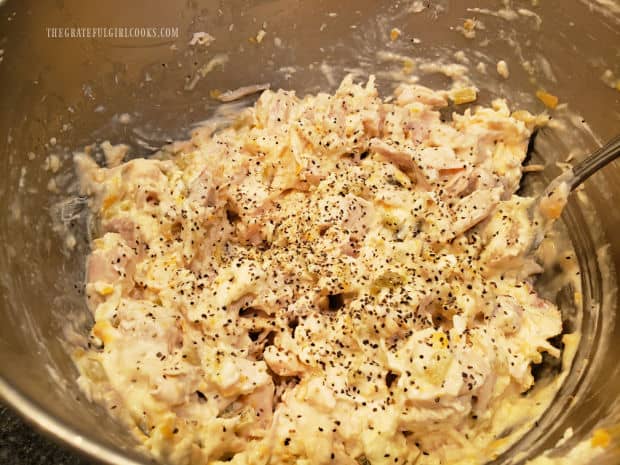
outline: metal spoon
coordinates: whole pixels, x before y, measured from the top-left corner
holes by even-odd
[[[558,219],[569,194],[593,174],[620,156],[620,133],[571,169],[566,171],[551,181],[545,190],[535,201],[530,208],[530,215],[532,219],[536,218],[539,226],[528,249],[532,251],[537,249],[554,222]]]
[[[582,161],[575,166],[559,175],[549,183],[545,190],[537,199],[536,204],[540,204],[545,198],[549,198],[560,189],[567,195],[586,180],[593,174],[620,156],[620,134],[613,138]]]
[[[587,179],[593,174],[620,156],[620,134],[613,138],[578,164],[572,169],[572,179],[568,180],[571,192],[573,190]]]

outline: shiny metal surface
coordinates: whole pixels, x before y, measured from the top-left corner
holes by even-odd
[[[540,28],[535,16],[518,14],[516,21],[468,10],[466,4],[497,10],[503,3],[494,0],[422,2],[425,7],[420,13],[406,12],[412,3],[343,0],[339,2],[280,0],[242,1],[108,1],[104,2],[11,0],[0,4],[0,174],[0,243],[0,396],[44,432],[105,463],[126,465],[149,462],[134,449],[133,439],[101,409],[87,401],[75,385],[76,372],[68,355],[67,326],[84,335],[89,322],[81,287],[88,236],[84,203],[59,204],[75,194],[75,178],[70,161],[65,161],[57,174],[43,168],[49,153],[68,157],[71,151],[105,140],[131,144],[133,155],[147,155],[167,140],[185,137],[192,124],[211,116],[216,106],[208,91],[266,82],[302,93],[333,89],[348,69],[358,69],[361,74],[386,70],[392,65],[376,55],[380,49],[428,59],[449,58],[459,49],[465,52],[483,103],[497,95],[507,97],[513,106],[542,111],[544,107],[533,95],[540,87],[556,94],[569,108],[556,110],[553,117],[567,129],[543,128],[534,142],[533,161],[555,161],[573,152],[576,160],[620,131],[620,92],[604,84],[601,77],[607,70],[620,79],[618,52],[620,37],[619,17],[598,2],[547,0],[534,7],[531,1],[512,1],[514,11],[525,7],[541,17]],[[620,193],[620,166],[616,162],[584,183],[589,204],[572,197],[563,219],[582,266],[583,320],[566,320],[583,330],[584,336],[572,372],[557,401],[556,406],[508,457],[515,462],[552,447],[570,426],[575,432],[567,447],[586,437],[601,418],[616,424],[620,414],[617,398],[620,393],[620,346],[609,342],[620,339],[620,329],[615,323],[618,302],[614,269],[620,267],[620,214],[616,208]],[[47,27],[178,27],[178,38],[61,39],[48,37]],[[186,90],[200,68],[218,53],[228,53],[229,62],[197,81],[193,90]],[[475,17],[485,24],[474,39],[466,39],[457,29],[465,18]],[[207,31],[217,39],[208,49],[187,46],[193,32]],[[498,59],[507,60],[512,76],[504,81],[493,72]],[[434,86],[447,85],[445,75],[424,74],[421,82]],[[66,248],[62,222],[78,239],[74,250]],[[564,294],[548,296],[558,300],[566,314],[575,313]],[[379,77],[380,89],[387,94],[394,83],[384,75]],[[400,27],[403,36],[393,43],[388,39],[391,27]],[[479,60],[487,64],[488,75],[477,75],[474,69]],[[262,27],[268,33],[260,44],[253,40]],[[555,173],[552,162],[543,175],[548,181]],[[58,194],[47,190],[52,177],[58,185]],[[128,125],[118,122],[123,112],[132,116]]]
[[[601,147],[601,148],[590,155],[573,168],[573,172],[574,178],[571,182],[571,190],[574,189],[599,170],[603,168],[608,164],[620,157],[620,135],[618,135]]]

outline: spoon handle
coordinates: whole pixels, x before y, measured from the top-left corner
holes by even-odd
[[[620,134],[614,137],[580,163],[573,168],[573,177],[569,184],[572,191],[574,189],[579,185],[600,169],[620,156]]]

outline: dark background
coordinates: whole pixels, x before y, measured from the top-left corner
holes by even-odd
[[[93,465],[93,463],[86,460],[56,444],[35,431],[20,418],[9,409],[0,404],[0,464],[5,465]]]

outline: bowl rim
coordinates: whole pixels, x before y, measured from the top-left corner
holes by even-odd
[[[143,465],[149,462],[133,460],[119,450],[101,443],[92,437],[81,434],[61,420],[47,412],[32,399],[22,393],[9,383],[4,376],[0,374],[0,399],[8,407],[15,412],[37,431],[61,445],[69,446],[70,450],[76,452],[86,458],[92,459],[99,463],[110,465]]]

